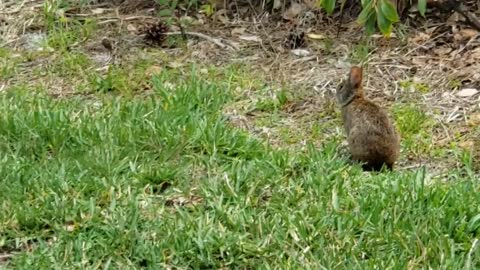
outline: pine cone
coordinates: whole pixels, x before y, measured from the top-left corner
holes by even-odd
[[[157,23],[152,25],[146,29],[145,38],[144,38],[147,43],[154,44],[160,46],[163,44],[167,37],[166,33],[169,31],[169,27],[163,22],[162,23],[161,21]]]
[[[291,49],[296,49],[304,46],[306,42],[305,41],[305,33],[302,31],[295,31],[291,33],[290,33],[286,39],[284,44],[286,48]]]

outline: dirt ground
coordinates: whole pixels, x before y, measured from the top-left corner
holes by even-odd
[[[399,169],[408,169],[425,166],[431,170],[435,176],[447,179],[448,171],[459,166],[458,152],[464,149],[475,157],[479,154],[480,92],[480,34],[465,23],[462,17],[455,13],[441,16],[432,12],[427,20],[410,17],[401,25],[397,25],[391,37],[387,38],[377,34],[367,38],[355,21],[347,16],[339,29],[335,19],[339,14],[328,16],[321,11],[305,7],[297,10],[287,9],[277,18],[261,11],[245,17],[220,10],[210,16],[203,13],[192,14],[185,12],[179,15],[184,26],[186,41],[181,42],[182,30],[175,23],[168,31],[168,36],[177,38],[172,46],[155,46],[146,42],[144,38],[145,30],[162,20],[156,14],[155,4],[150,1],[139,1],[133,6],[124,5],[114,8],[105,0],[86,7],[58,9],[54,12],[59,18],[84,24],[89,18],[95,21],[95,32],[90,38],[73,43],[70,49],[84,52],[95,62],[95,71],[103,72],[111,65],[124,65],[137,58],[149,59],[148,74],[165,68],[181,70],[194,63],[202,67],[224,68],[234,66],[246,71],[243,75],[246,82],[237,90],[238,98],[224,110],[233,124],[269,141],[273,146],[299,148],[312,141],[319,145],[331,138],[343,138],[338,112],[333,95],[337,85],[346,75],[351,64],[362,64],[365,69],[364,85],[367,96],[393,112],[408,137],[403,145]],[[62,56],[54,50],[39,49],[39,41],[48,38],[46,15],[49,7],[42,1],[12,1],[0,1],[0,45],[18,54],[42,51],[42,56],[18,65],[15,76],[0,81],[0,89],[5,90],[27,80],[29,84],[41,82],[54,96],[65,97],[77,94],[79,82],[60,77],[45,76],[34,72],[34,67],[48,64]],[[278,100],[282,92],[287,96],[286,100],[272,110],[264,103],[269,100]],[[416,117],[418,113],[425,116],[419,124]],[[106,38],[111,41],[110,45],[101,42]]]

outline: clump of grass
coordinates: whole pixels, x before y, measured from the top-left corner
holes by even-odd
[[[59,51],[68,51],[70,47],[86,40],[91,37],[96,28],[96,24],[94,20],[90,18],[86,18],[82,21],[68,18],[63,14],[64,9],[72,4],[67,1],[46,1],[43,6],[43,19],[48,35],[45,46],[48,48],[52,48]]]
[[[413,104],[399,104],[393,107],[393,113],[398,127],[400,132],[403,137],[410,137],[415,135],[422,131],[428,119],[427,115],[421,110]]]
[[[54,62],[52,66],[48,67],[48,71],[57,75],[58,75],[70,78],[83,75],[86,73],[88,74],[88,69],[92,67],[92,63],[86,54],[78,52],[66,52],[62,54],[61,58]]]
[[[429,117],[417,106],[413,104],[399,104],[394,106],[392,111],[394,115],[395,121],[402,138],[402,143],[407,152],[413,155],[430,154],[437,153],[433,147],[432,138],[433,123]]]
[[[371,42],[367,39],[363,40],[358,44],[354,44],[351,52],[351,56],[352,61],[360,63],[366,61],[373,47],[372,46]]]
[[[257,102],[256,101],[255,108],[258,110],[268,112],[278,111],[282,107],[286,104],[289,100],[287,92],[283,89],[279,90],[269,96],[270,97],[264,97]]]
[[[19,61],[19,58],[13,56],[11,51],[5,48],[0,48],[0,79],[5,81],[15,76],[15,75],[17,71],[17,65]]]
[[[407,90],[411,89],[415,91],[417,91],[421,93],[427,93],[431,91],[430,87],[425,83],[412,81],[413,80],[404,80],[406,81],[402,81],[399,83],[402,88]]]

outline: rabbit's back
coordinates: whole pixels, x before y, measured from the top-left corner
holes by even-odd
[[[398,157],[399,153],[399,137],[395,129],[386,112],[376,104],[364,99],[358,99],[353,101],[342,109],[342,114],[350,150],[354,159],[365,162],[375,168],[380,167],[385,163],[390,168],[393,164]]]

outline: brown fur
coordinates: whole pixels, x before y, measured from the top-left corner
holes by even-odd
[[[399,156],[400,144],[400,138],[392,122],[385,111],[381,107],[365,98],[362,83],[362,78],[363,72],[361,67],[352,67],[348,79],[342,82],[337,90],[337,100],[341,107],[343,121],[349,147],[353,159],[363,163],[364,170],[379,170],[385,165],[388,169],[392,170],[395,162]]]

